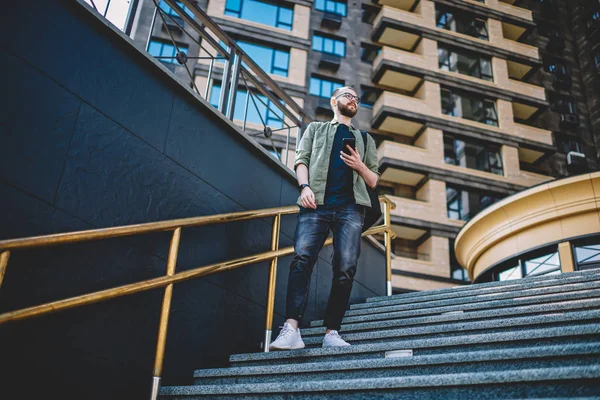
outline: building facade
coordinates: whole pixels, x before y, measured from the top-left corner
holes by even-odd
[[[462,227],[472,216],[503,198],[551,180],[597,170],[600,153],[600,9],[598,1],[496,0],[376,0],[372,2],[327,0],[270,2],[255,0],[204,0],[197,2],[243,50],[317,120],[332,118],[328,99],[335,88],[351,84],[362,97],[362,105],[354,121],[359,129],[368,131],[377,141],[381,172],[380,193],[388,195],[398,206],[391,214],[396,236],[393,242],[393,285],[396,292],[433,289],[469,283],[469,275],[456,261],[453,242]],[[134,16],[132,36],[136,44],[163,60],[181,80],[195,86],[217,105],[221,79],[219,61],[210,59],[215,49],[188,35],[169,20],[156,17],[153,1],[140,0]],[[283,126],[265,104],[248,107],[244,92],[237,103],[234,120],[255,126],[258,133],[266,123],[276,129]],[[255,139],[281,157],[284,150],[284,135],[280,131],[269,138],[257,134]],[[188,56],[188,72],[175,59],[174,39]],[[161,2],[160,7],[176,21],[177,17],[167,5]],[[293,162],[293,152],[288,153],[288,166]]]

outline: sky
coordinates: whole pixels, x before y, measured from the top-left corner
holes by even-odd
[[[116,26],[123,31],[131,0],[93,0],[93,2],[99,11],[103,16],[104,14],[108,3],[108,9],[106,13],[106,18]],[[92,5],[92,0],[85,0],[88,4]]]

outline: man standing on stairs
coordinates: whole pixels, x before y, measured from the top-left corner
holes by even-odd
[[[357,113],[361,101],[352,87],[341,87],[333,92],[330,102],[335,118],[329,122],[314,122],[309,124],[297,147],[295,165],[300,193],[298,201],[300,208],[295,236],[294,253],[290,268],[286,305],[286,321],[277,339],[270,344],[269,350],[288,350],[305,348],[298,325],[305,312],[313,267],[331,229],[333,233],[333,279],[324,322],[327,328],[322,347],[349,346],[338,333],[350,296],[360,251],[362,229],[364,220],[365,208],[371,206],[367,185],[371,188],[377,187],[379,178],[376,146],[372,137],[367,134],[365,144],[361,132],[352,126],[351,120]],[[344,139],[355,140],[355,150],[348,145],[344,148]]]

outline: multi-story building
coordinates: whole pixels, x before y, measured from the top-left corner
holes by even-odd
[[[296,102],[317,119],[332,118],[328,100],[334,88],[349,84],[357,89],[363,101],[354,123],[373,135],[378,146],[381,174],[380,193],[389,195],[398,206],[391,214],[396,236],[393,242],[394,291],[398,292],[454,286],[469,281],[465,270],[457,264],[453,249],[454,239],[465,222],[492,203],[527,188],[560,177],[596,170],[600,153],[600,22],[598,1],[404,0],[377,0],[366,2],[329,0],[268,2],[260,0],[204,0],[197,2]],[[175,25],[154,17],[154,2],[141,0],[134,20],[132,36],[139,46],[144,46],[155,56],[176,57],[172,38],[190,58],[187,71],[172,58],[162,58],[181,79],[197,86],[216,106],[219,95],[221,74],[218,60],[209,60],[215,49],[184,33]],[[265,121],[277,127],[278,116],[268,110],[266,106],[248,114],[245,122],[260,131]],[[283,149],[283,134],[273,134],[274,143],[258,134],[257,140],[280,155]],[[242,124],[246,92],[242,92],[233,118]],[[169,14],[171,9],[162,2],[161,7]]]

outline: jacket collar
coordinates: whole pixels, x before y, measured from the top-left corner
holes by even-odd
[[[329,122],[333,125],[341,124],[339,122],[339,120],[338,122],[336,118],[334,118]],[[350,128],[353,130],[357,130],[351,123]]]

